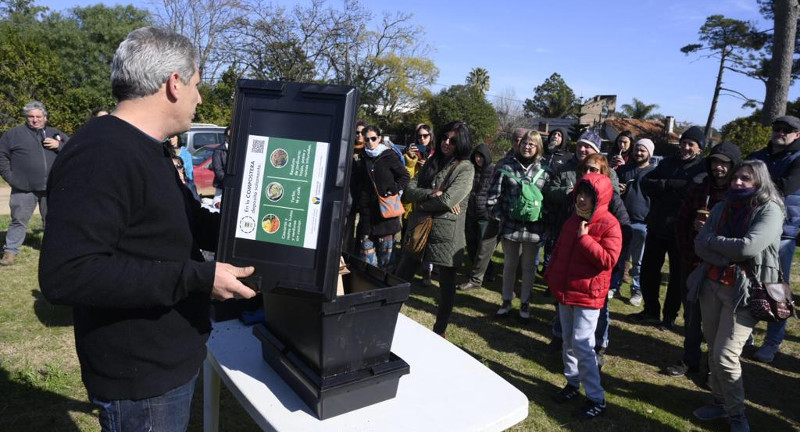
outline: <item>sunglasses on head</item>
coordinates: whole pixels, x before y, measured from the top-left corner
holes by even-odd
[[[788,134],[792,133],[797,132],[797,129],[787,126],[773,126],[772,128],[772,132]]]
[[[364,137],[371,142],[375,142],[378,141],[379,137],[378,136],[375,136],[371,137]]]

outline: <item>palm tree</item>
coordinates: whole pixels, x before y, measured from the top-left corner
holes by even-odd
[[[643,120],[652,120],[662,118],[662,114],[652,112],[660,107],[656,104],[646,104],[637,98],[633,98],[633,104],[622,104],[620,114],[624,117]]]
[[[489,91],[490,85],[490,79],[488,71],[485,68],[477,67],[471,70],[468,75],[466,80],[466,84],[473,87],[478,88],[481,92],[485,93]]]

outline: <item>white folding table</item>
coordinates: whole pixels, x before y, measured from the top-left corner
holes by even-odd
[[[265,431],[380,431],[384,432],[435,431],[502,431],[524,420],[528,414],[528,400],[523,393],[469,355],[426,328],[401,314],[398,319],[391,351],[410,364],[410,374],[401,377],[395,398],[321,421],[262,358],[260,343],[252,333],[252,328],[234,320],[216,323],[208,343],[208,353],[204,368],[204,431],[212,432],[218,431],[220,378],[257,424]]]

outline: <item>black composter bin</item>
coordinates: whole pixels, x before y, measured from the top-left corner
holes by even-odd
[[[238,80],[231,143],[224,185],[221,232],[217,253],[217,260],[240,266],[254,266],[257,272],[244,282],[259,290],[263,296],[265,322],[254,327],[254,335],[261,341],[263,358],[270,364],[321,419],[327,418],[395,397],[400,377],[410,372],[409,365],[390,351],[398,313],[409,294],[409,284],[353,257],[343,256],[349,272],[340,276],[341,242],[348,192],[355,114],[358,104],[358,89],[346,86]]]

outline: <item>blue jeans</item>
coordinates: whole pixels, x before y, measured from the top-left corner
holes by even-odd
[[[134,432],[147,431],[170,432],[185,432],[188,427],[191,409],[191,403],[197,377],[197,373],[189,382],[162,395],[140,400],[116,400],[106,401],[90,396],[91,402],[100,408],[100,415],[99,419],[102,432]]]
[[[27,226],[38,203],[42,219],[42,227],[44,227],[47,210],[47,200],[45,191],[33,192],[28,192],[12,189],[9,201],[11,220],[7,231],[4,249],[5,252],[17,255],[25,239]]]
[[[792,240],[782,239],[780,244],[779,257],[783,278],[787,283],[790,281],[791,265],[796,245],[796,242],[793,238]],[[767,326],[767,333],[764,342],[776,345],[780,345],[784,339],[787,320],[777,322],[770,322]]]
[[[599,311],[599,315],[596,321],[595,336],[595,346],[599,348],[596,351],[607,348],[609,343],[609,321],[610,316],[608,307],[609,303],[607,296],[603,306]],[[562,324],[560,319],[555,319],[552,330],[553,336],[559,338],[563,337],[563,331]],[[555,306],[557,316],[560,316],[560,306],[557,302]]]
[[[564,373],[570,385],[578,387],[582,384],[587,398],[596,403],[604,401],[604,392],[600,382],[600,377],[595,350],[595,339],[594,334],[599,314],[599,310],[561,304],[559,308],[559,316],[563,330],[563,341],[562,358],[564,365]]]

